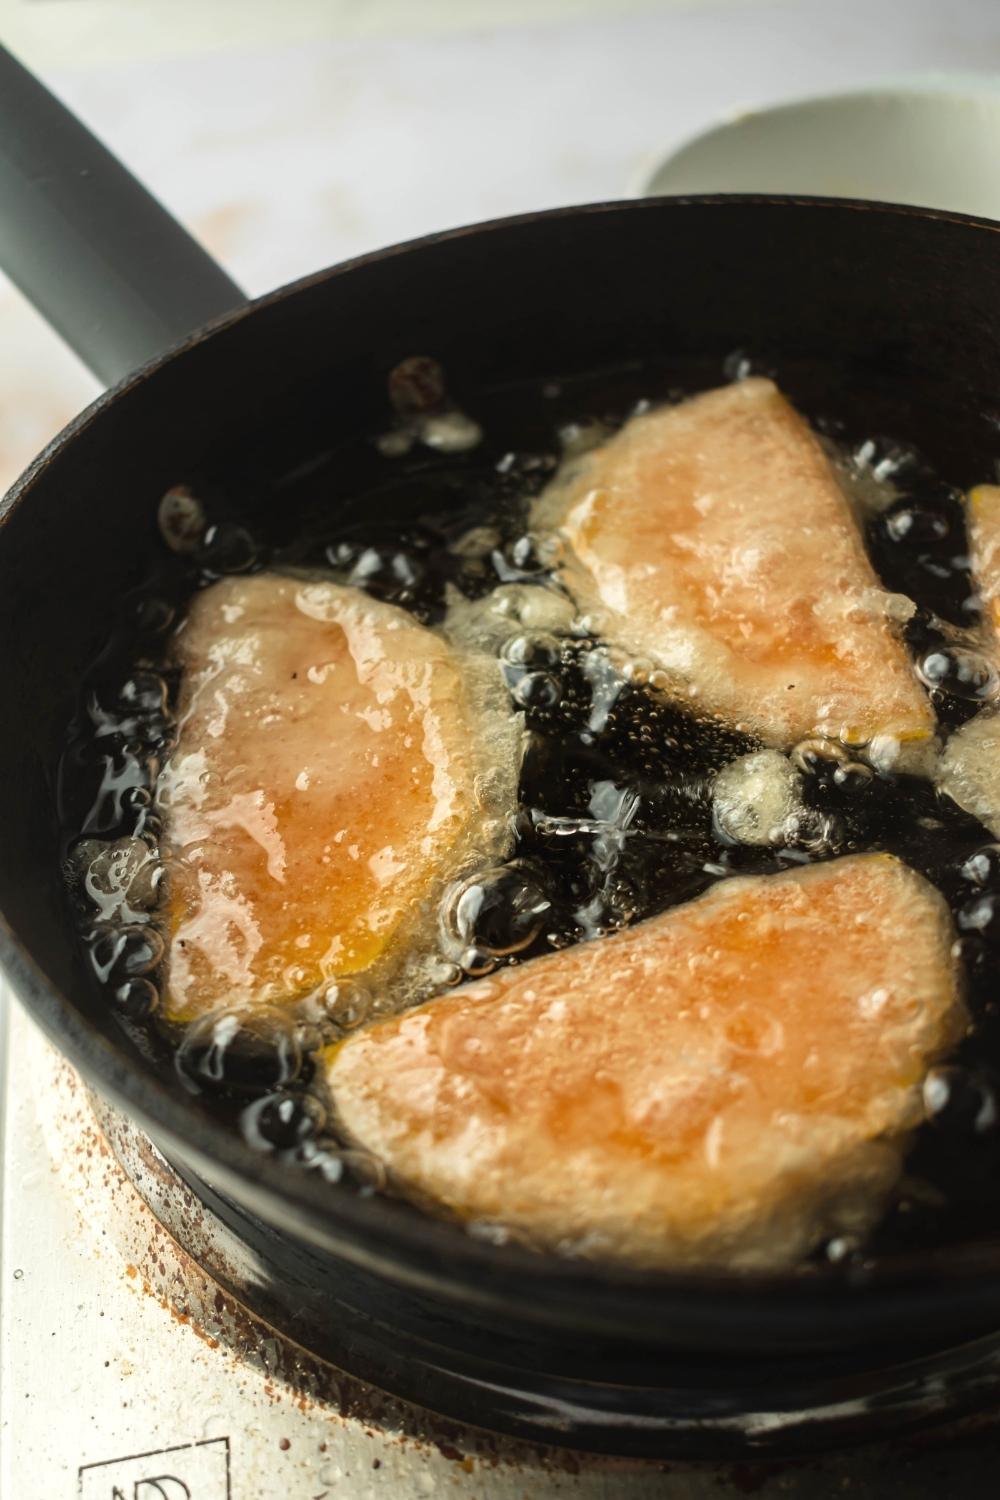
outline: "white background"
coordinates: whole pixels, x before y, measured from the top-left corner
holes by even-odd
[[[736,108],[930,70],[1000,76],[1000,0],[430,0],[0,0],[0,37],[48,80],[254,293],[374,246],[450,225],[537,207],[620,196],[647,159]],[[25,1023],[19,1020],[3,1173],[8,1196],[0,1284],[6,1336],[0,1414],[2,1496],[76,1497],[76,1463],[233,1432],[235,1498],[299,1500],[330,1488],[331,1496],[483,1495],[482,1480],[432,1452],[386,1446],[382,1468],[371,1468],[371,1436],[346,1425],[320,1461],[309,1417],[269,1410],[252,1380],[235,1400],[232,1373],[189,1330],[176,1328],[157,1302],[130,1290],[112,1247],[101,1248],[103,1204],[76,1224],[76,1208],[89,1203],[84,1186],[58,1177],[58,1152],[40,1138],[31,1091],[46,1069],[31,1064]],[[97,388],[9,287],[0,282],[0,490]],[[827,1479],[803,1470],[774,1480],[783,1497],[849,1492],[860,1500],[912,1499],[921,1473],[928,1493],[977,1495],[974,1461],[967,1480],[929,1457],[906,1468],[896,1455],[885,1470],[851,1460]],[[510,1472],[501,1493],[588,1498],[625,1494],[624,1479],[597,1467],[578,1477]],[[714,1471],[667,1479],[651,1474],[631,1479],[629,1494],[694,1497],[720,1494]],[[76,1142],[67,1102],[52,1085],[38,1099]],[[277,1444],[296,1422],[290,1454]]]
[[[525,209],[622,196],[645,159],[739,107],[926,70],[1000,75],[1000,0],[630,0],[277,0],[0,0],[0,36],[51,83],[254,293],[358,252],[435,229]],[[12,291],[0,284],[0,491],[97,387]]]

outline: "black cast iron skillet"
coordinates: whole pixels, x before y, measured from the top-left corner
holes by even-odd
[[[962,485],[991,477],[1000,448],[1000,231],[993,224],[952,215],[847,202],[741,197],[611,203],[523,216],[441,234],[328,269],[252,303],[9,57],[0,68],[0,260],[112,388],[67,428],[14,486],[0,512],[0,956],[26,1007],[94,1088],[147,1132],[171,1160],[268,1233],[305,1248],[316,1276],[347,1266],[476,1328],[627,1360],[851,1358],[889,1350],[902,1360],[1000,1329],[1000,1246],[982,1240],[849,1272],[817,1268],[801,1275],[664,1275],[577,1262],[481,1242],[398,1201],[337,1189],[264,1160],[143,1057],[121,1032],[87,975],[70,929],[58,865],[54,772],[83,673],[104,638],[122,592],[143,577],[157,553],[156,502],[171,483],[211,484],[234,474],[264,510],[301,463],[385,422],[385,372],[415,351],[438,356],[471,411],[488,409],[492,392],[534,380],[672,359],[715,369],[738,346],[771,363],[806,410],[855,414],[866,429],[917,442],[940,472]]]

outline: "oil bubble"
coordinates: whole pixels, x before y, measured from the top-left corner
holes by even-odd
[[[918,546],[933,545],[946,539],[952,529],[948,518],[939,511],[920,503],[904,502],[889,508],[884,515],[884,525],[887,536],[892,542]]]
[[[490,973],[497,967],[498,961],[497,956],[480,948],[470,947],[462,951],[459,962],[464,973],[472,977],[479,977]]]
[[[476,775],[474,782],[474,794],[477,806],[484,812],[496,816],[506,815],[509,803],[509,777],[504,767],[492,767]]]
[[[511,563],[521,570],[534,572],[543,571],[547,565],[547,560],[542,554],[542,550],[538,538],[531,534],[524,534],[516,539],[509,547],[508,554]]]
[[[996,895],[984,891],[960,908],[957,914],[958,927],[964,932],[976,933],[993,947],[1000,945],[1000,906]]]
[[[140,670],[133,673],[121,686],[118,696],[120,705],[128,715],[161,716],[166,714],[167,700],[167,687],[163,678],[156,673],[148,670]]]
[[[149,978],[140,977],[127,980],[113,991],[115,1004],[124,1016],[135,1022],[145,1021],[154,1015],[159,1006],[159,993],[154,983]]]
[[[570,422],[561,426],[558,431],[558,438],[565,457],[570,460],[581,458],[602,444],[610,435],[610,429],[603,423],[596,420],[584,420],[579,422]]]
[[[839,1264],[847,1260],[857,1252],[861,1244],[856,1237],[848,1235],[839,1235],[829,1240],[825,1247],[826,1259],[833,1264]]]
[[[512,664],[529,668],[544,668],[558,665],[561,654],[560,642],[551,634],[519,634],[512,637],[504,644],[501,654],[504,660]]]
[[[990,844],[981,847],[966,859],[960,867],[960,875],[972,885],[984,888],[1000,889],[1000,845]]]
[[[561,684],[557,678],[546,672],[523,672],[511,686],[511,693],[514,700],[519,706],[529,710],[544,710],[553,708],[559,703],[562,696]]]
[[[723,361],[723,373],[726,379],[732,382],[738,382],[748,379],[754,374],[770,373],[745,349],[738,348],[730,352]]]
[[[126,800],[130,799],[135,789],[148,787],[152,771],[151,760],[140,745],[132,749],[121,747],[111,751],[98,753],[86,767],[80,779],[78,793],[81,797],[89,793],[90,806],[82,819],[81,832],[86,835],[102,835],[119,831],[127,821]]]
[[[634,657],[624,661],[621,667],[622,675],[627,682],[641,686],[650,682],[657,670],[652,660],[642,657]]]
[[[389,602],[406,602],[420,587],[426,577],[426,569],[421,560],[402,550],[382,549],[371,546],[363,549],[355,561],[348,576],[348,582]]]
[[[318,1171],[328,1184],[337,1184],[343,1179],[345,1169],[338,1143],[332,1140],[314,1139],[307,1136],[294,1151],[294,1160],[300,1165],[310,1171]]]
[[[1000,692],[1000,675],[990,661],[980,653],[956,646],[941,646],[925,654],[917,663],[917,672],[925,685],[957,698],[973,701],[985,701],[995,698]]]
[[[245,573],[253,568],[258,559],[258,547],[251,533],[244,527],[234,522],[227,521],[210,526],[206,532],[199,553],[199,562],[206,572],[215,577]]]
[[[139,631],[153,635],[160,635],[166,632],[172,623],[175,615],[174,607],[165,600],[154,596],[146,596],[135,603],[132,610],[132,620]]]
[[[161,935],[151,926],[134,926],[122,928],[108,927],[97,930],[92,941],[90,952],[92,966],[101,983],[117,982],[122,983],[129,979],[147,974],[159,964],[163,956],[164,944]]]
[[[553,539],[546,535],[541,536],[526,532],[492,553],[493,566],[502,583],[532,582],[540,580],[554,567],[557,560]]]
[[[453,887],[447,896],[443,912],[443,922],[450,944],[462,951],[461,965],[467,973],[487,972],[486,965],[491,958],[521,952],[537,938],[551,909],[551,901],[535,874],[521,862],[516,862],[482,871]],[[485,967],[478,967],[481,958]]]
[[[794,813],[789,823],[788,834],[789,843],[817,857],[821,857],[832,854],[842,847],[847,837],[847,831],[843,820],[834,814],[810,808],[805,808]]]
[[[372,1153],[359,1149],[341,1149],[338,1154],[340,1161],[363,1192],[381,1191],[386,1185],[386,1171],[382,1163]]]
[[[874,781],[874,770],[863,762],[855,761],[848,761],[837,766],[833,775],[833,781],[835,785],[851,795],[863,791]]]
[[[83,889],[104,920],[109,921],[140,911],[147,911],[155,908],[164,867],[152,852],[148,843],[137,837],[124,837],[109,843],[96,840],[82,840],[74,852],[74,859],[83,870]]]
[[[298,1037],[282,1012],[261,1008],[252,1012],[222,1007],[206,1014],[188,1025],[176,1054],[176,1065],[183,1081],[196,1090],[224,1090],[238,1093],[272,1091],[291,1083],[301,1072],[303,1057]]]
[[[450,600],[447,624],[449,635],[465,644],[470,644],[479,649],[499,652],[520,626],[522,632],[557,633],[570,631],[575,617],[575,607],[568,597],[553,587],[537,583],[503,584],[485,596],[472,600]]]
[[[318,1026],[312,1024],[308,1021],[298,1021],[294,1029],[298,1045],[303,1053],[307,1054],[316,1050],[324,1044],[324,1035]]]
[[[852,466],[860,473],[869,475],[879,484],[905,476],[916,475],[926,468],[924,461],[916,449],[884,436],[878,436],[866,439],[858,444],[851,455]]]
[[[805,774],[822,777],[828,775],[833,776],[836,771],[850,762],[850,755],[843,745],[837,741],[818,737],[810,737],[798,743],[791,751],[790,758],[796,769]]]
[[[323,1006],[325,1014],[342,1031],[356,1030],[368,1017],[372,1008],[372,994],[362,985],[349,979],[342,979],[328,985],[323,992]]]
[[[127,811],[139,813],[152,805],[152,794],[149,788],[145,786],[134,786],[127,789],[122,800],[123,807]]]
[[[206,518],[203,506],[188,486],[175,486],[166,492],[160,501],[157,518],[160,534],[171,551],[181,554],[196,552],[201,542],[206,528]]]
[[[256,1149],[266,1153],[292,1151],[305,1140],[320,1133],[326,1123],[326,1113],[320,1101],[311,1095],[279,1091],[256,1100],[243,1110],[240,1117],[240,1127],[245,1140]]]
[[[923,1100],[926,1117],[935,1126],[977,1136],[992,1133],[998,1124],[998,1110],[996,1090],[991,1081],[975,1071],[953,1065],[936,1067],[930,1070],[923,1084]]]

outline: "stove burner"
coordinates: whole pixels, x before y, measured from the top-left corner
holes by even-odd
[[[90,1105],[121,1167],[159,1222],[208,1275],[215,1287],[213,1306],[201,1309],[176,1284],[158,1289],[198,1325],[220,1326],[235,1349],[264,1344],[278,1376],[313,1400],[333,1400],[342,1410],[422,1436],[442,1426],[433,1416],[529,1442],[617,1455],[725,1460],[784,1457],[829,1450],[958,1418],[1000,1399],[1000,1334],[897,1363],[883,1350],[864,1356],[805,1360],[674,1357],[608,1341],[574,1345],[561,1337],[464,1321],[445,1303],[319,1254],[289,1234],[279,1234],[189,1171],[174,1167],[128,1119],[93,1094]]]

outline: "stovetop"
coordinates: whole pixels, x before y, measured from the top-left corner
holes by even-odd
[[[164,1231],[126,1177],[101,1134],[79,1081],[18,1008],[0,999],[3,1095],[3,1197],[0,1230],[0,1494],[13,1500],[406,1500],[427,1495],[469,1500],[550,1500],[698,1500],[753,1493],[767,1500],[806,1500],[848,1492],[853,1500],[943,1500],[993,1495],[1000,1444],[1000,1420],[818,1460],[766,1465],[628,1462],[515,1442],[449,1423],[399,1402],[308,1356],[227,1296]]]
[[[818,1460],[764,1466],[627,1462],[529,1446],[463,1428],[415,1410],[314,1361],[225,1295],[155,1221],[102,1139],[80,1084],[23,1015],[0,994],[0,1498],[6,1500],[405,1500],[431,1495],[448,1500],[697,1500],[751,1494],[770,1500],[848,1495],[853,1500],[972,1500],[995,1493],[1000,1421]],[[688,134],[733,105],[862,82],[898,70],[995,66],[995,10],[991,0],[952,0],[945,28],[934,0],[844,0],[834,11],[821,0],[689,0],[636,15],[487,35],[329,42],[309,47],[156,58],[124,67],[102,52],[91,68],[65,67],[55,79],[64,93],[254,292],[339,257],[445,225],[544,205],[614,196],[634,177],[640,157]],[[0,281],[5,357],[0,363],[0,488],[92,392],[92,384]],[[581,115],[579,99],[597,93],[605,107]]]

